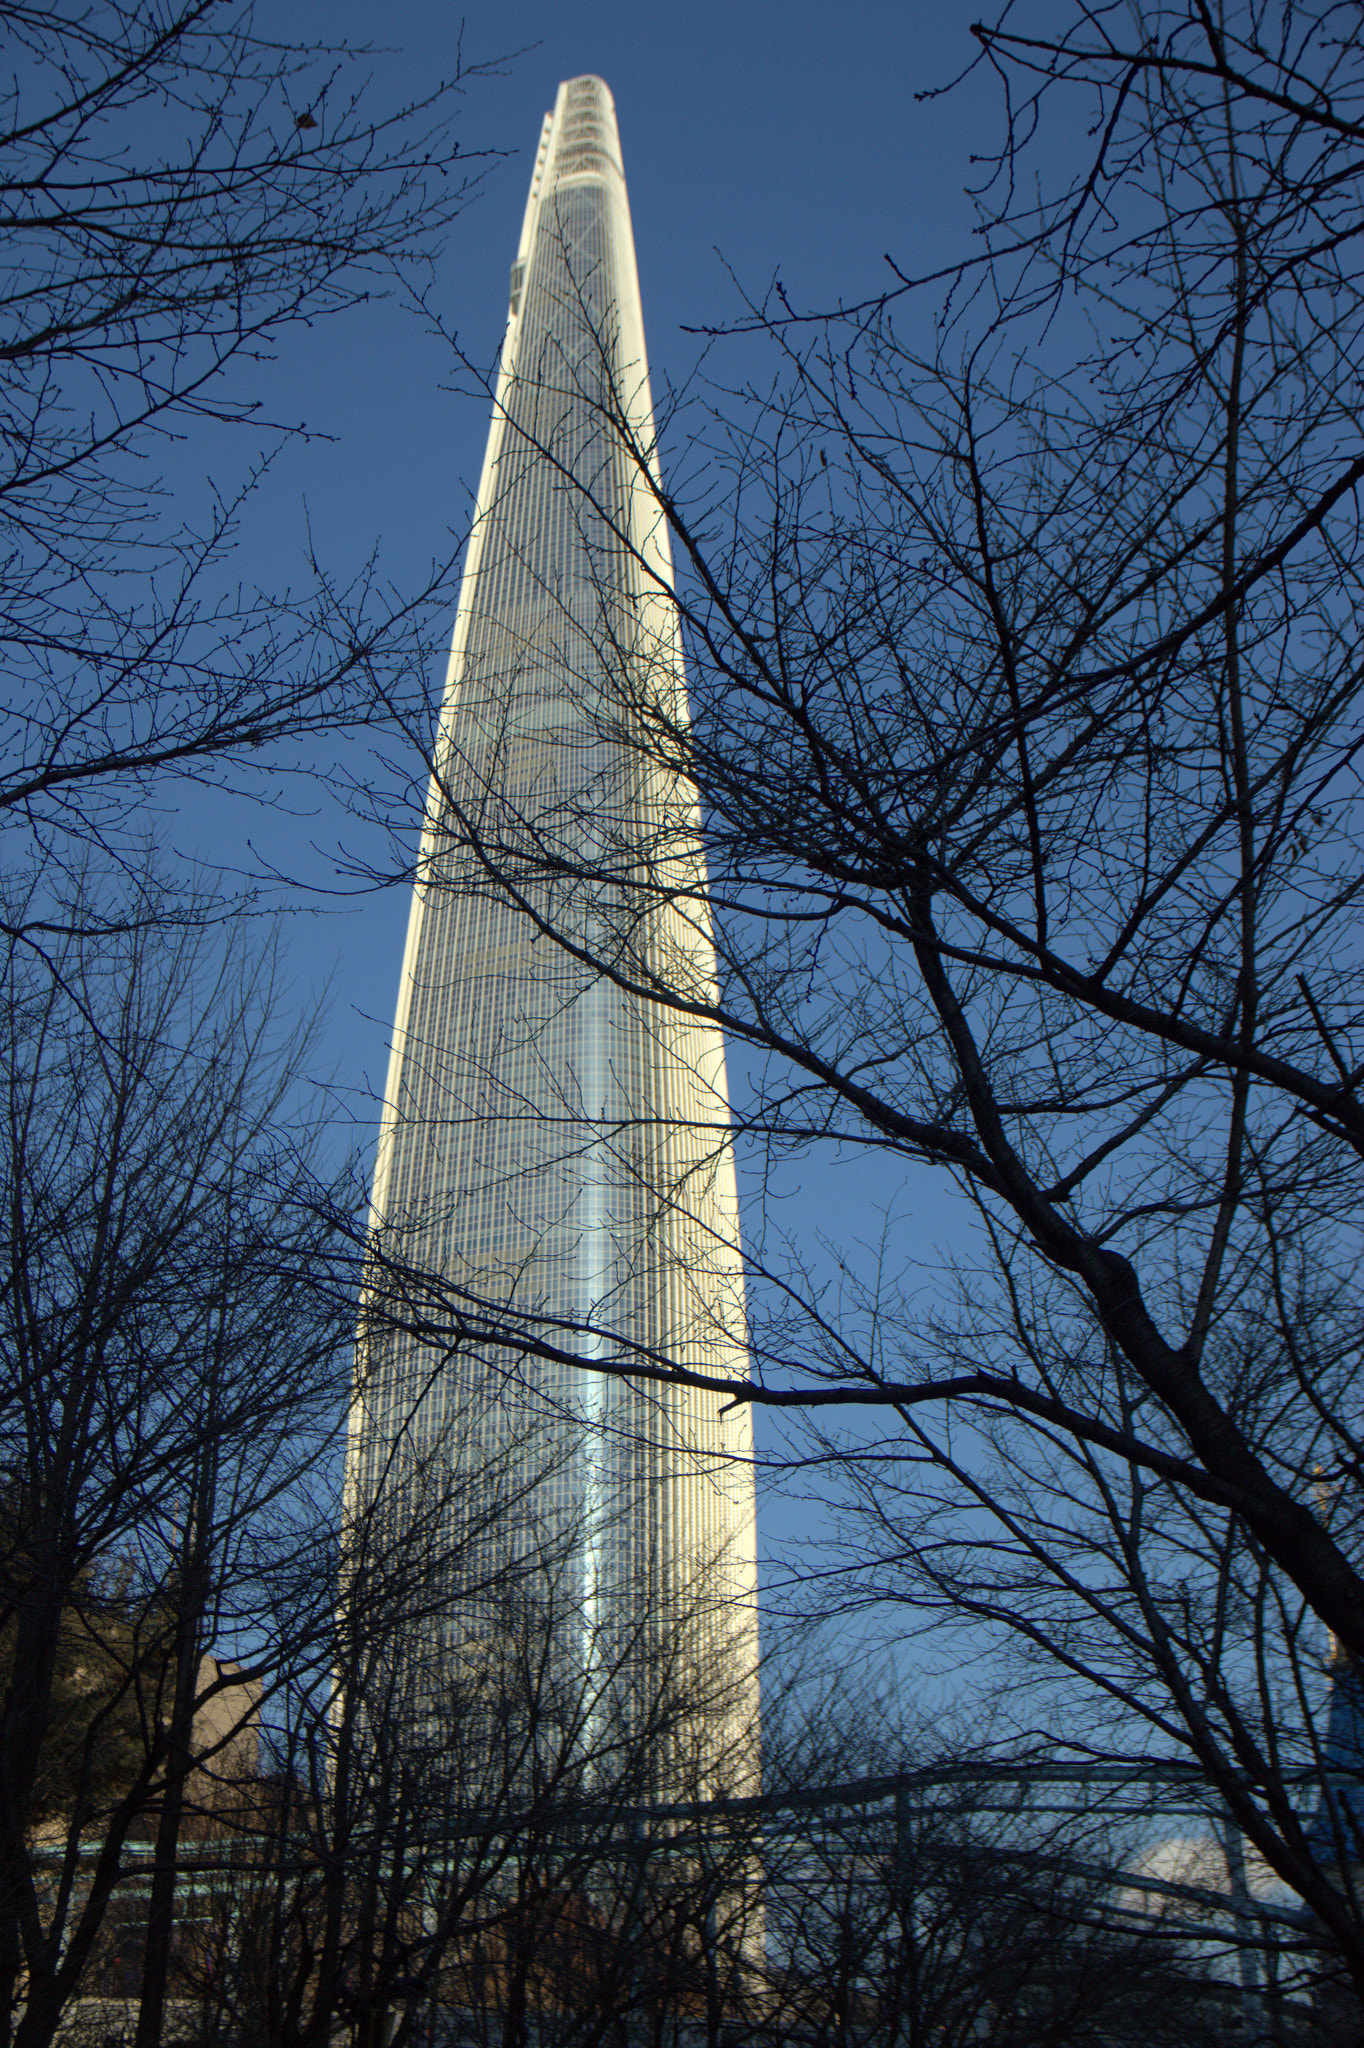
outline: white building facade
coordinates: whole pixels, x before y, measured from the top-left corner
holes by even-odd
[[[373,1194],[376,1268],[408,1275],[421,1311],[373,1318],[362,1331],[350,1447],[351,1498],[363,1507],[424,1462],[447,1474],[454,1629],[476,1628],[500,1560],[554,1552],[565,1653],[618,1659],[641,1696],[683,1641],[700,1674],[724,1674],[726,1701],[709,1789],[751,1789],[756,1762],[757,1642],[750,1409],[670,1375],[675,1368],[731,1383],[747,1374],[742,1268],[723,1047],[716,1030],[649,996],[651,983],[708,990],[715,970],[696,816],[683,764],[663,758],[654,729],[685,730],[685,690],[667,536],[651,485],[654,432],[632,232],[613,103],[596,78],[564,83],[545,119],[511,283],[508,323],[454,635],[401,979]],[[687,1790],[664,1763],[659,1789]]]

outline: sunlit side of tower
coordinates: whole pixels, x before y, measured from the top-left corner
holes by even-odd
[[[564,83],[543,128],[511,284],[508,324],[453,642],[402,973],[373,1194],[373,1232],[387,1269],[439,1275],[446,1305],[529,1341],[447,1343],[419,1323],[363,1333],[349,1458],[352,1497],[365,1503],[426,1458],[449,1467],[454,1631],[477,1626],[481,1595],[461,1592],[534,1543],[558,1544],[567,1560],[563,1655],[604,1656],[621,1643],[630,1687],[647,1694],[663,1644],[685,1638],[699,1670],[726,1677],[725,1740],[705,1743],[733,1790],[751,1781],[756,1723],[755,1541],[749,1412],[713,1394],[628,1369],[665,1361],[730,1380],[746,1374],[742,1275],[723,1048],[717,1033],[642,993],[641,975],[706,992],[715,970],[694,801],[686,784],[647,742],[639,707],[662,703],[674,727],[686,714],[668,540],[649,481],[654,433],[632,233],[612,98],[598,79]],[[618,979],[590,966],[630,931]],[[482,1517],[484,1474],[507,1506]]]

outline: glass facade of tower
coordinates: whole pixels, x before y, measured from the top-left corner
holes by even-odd
[[[639,994],[640,970],[705,987],[714,974],[695,816],[687,788],[644,743],[631,703],[670,694],[676,719],[685,705],[667,539],[639,459],[652,463],[653,428],[632,237],[612,99],[597,79],[565,83],[544,126],[511,285],[509,323],[455,632],[397,1013],[374,1193],[374,1235],[391,1266],[435,1273],[478,1324],[499,1313],[529,1344],[445,1343],[418,1330],[363,1335],[349,1460],[353,1497],[371,1500],[425,1458],[451,1471],[451,1516],[468,1527],[457,1575],[483,1585],[526,1544],[561,1543],[575,1580],[572,1630],[635,1630],[647,1613],[674,1627],[688,1615],[698,1649],[738,1671],[737,1713],[755,1714],[754,1522],[748,1410],[697,1389],[627,1374],[630,1360],[668,1360],[728,1378],[744,1375],[743,1294],[723,1052],[717,1032]],[[590,966],[631,931],[630,988]],[[633,1682],[648,1686],[647,1648],[639,1648]],[[606,1375],[581,1362],[598,1356],[624,1369]]]

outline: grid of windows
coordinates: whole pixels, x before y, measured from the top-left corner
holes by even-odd
[[[683,701],[677,627],[649,569],[669,567],[616,421],[640,444],[653,444],[636,273],[613,105],[599,80],[564,85],[539,152],[513,284],[507,340],[458,620],[397,1018],[375,1190],[375,1233],[392,1253],[580,1357],[651,1353],[730,1377],[746,1372],[741,1266],[722,1045],[716,1032],[586,973],[564,946],[537,934],[537,920],[588,949],[627,925],[632,889],[640,888],[639,944],[651,965],[709,981],[713,972],[693,815],[684,793],[632,746],[628,707],[631,664],[662,664]],[[756,1720],[753,1502],[748,1411],[701,1392],[468,1346],[442,1351],[392,1333],[362,1344],[351,1452],[351,1486],[370,1499],[411,1459],[447,1457],[458,1475],[489,1471],[520,1507],[489,1519],[472,1484],[458,1512],[489,1532],[466,1546],[460,1571],[476,1580],[533,1531],[567,1530],[584,1611],[646,1643],[642,1613],[673,1625],[688,1611],[700,1652],[754,1674],[733,1710]]]

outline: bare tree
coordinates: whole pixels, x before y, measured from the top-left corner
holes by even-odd
[[[893,1689],[857,1683],[838,1671],[779,1697],[768,1730],[771,1817],[764,1853],[769,1992],[756,2037],[825,2044],[1029,2041],[1156,2044],[1225,2040],[1241,2002],[1227,1943],[1237,1932],[1224,1884],[1206,1870],[1149,1882],[1150,1853],[1170,1835],[1141,1795],[1115,1801],[1113,1784],[1049,1779],[1038,1755],[1000,1754],[1000,1718],[979,1700],[952,1716],[905,1715]],[[1277,1934],[1290,1945],[1302,1932],[1286,1914]]]
[[[521,1517],[552,1474],[543,1464],[527,1486],[529,1443],[521,1440],[485,1469],[431,1455],[403,1476],[401,1521],[373,1501],[355,1503],[341,1537],[336,1627],[312,1659],[294,1663],[259,1805],[206,1877],[213,1904],[207,1932],[201,1905],[178,1933],[177,1985],[199,2004],[208,2038],[250,2038],[289,2048],[334,2041],[418,2043],[432,2024],[474,2041],[596,2043],[651,2009],[677,2010],[679,1981],[699,1982],[698,1964],[677,1929],[705,1921],[696,1838],[656,1824],[658,1757],[688,1742],[713,1774],[731,1718],[729,1674],[697,1671],[686,1625],[668,1631],[647,1611],[623,1627],[583,1602],[579,1531],[542,1525],[540,1542],[510,1560],[500,1534],[507,1519]],[[647,1649],[648,1693],[640,1689],[641,1642]],[[719,1870],[718,1836],[708,1872],[711,1893]]]
[[[978,32],[1013,109],[982,204],[982,245],[923,313],[909,269],[851,313],[801,318],[778,292],[745,323],[775,352],[776,384],[709,391],[671,490],[631,429],[616,335],[556,373],[592,406],[673,529],[692,704],[687,722],[653,601],[661,570],[638,556],[633,611],[608,560],[633,531],[598,459],[588,475],[550,435],[535,454],[559,465],[567,511],[605,551],[596,644],[579,669],[583,704],[615,747],[678,798],[642,857],[628,788],[594,791],[590,822],[452,772],[434,858],[458,886],[509,895],[534,929],[668,1019],[712,1019],[746,1052],[739,1134],[777,1176],[825,1150],[941,1169],[973,1223],[972,1249],[924,1282],[925,1232],[891,1220],[875,1272],[846,1244],[752,1258],[754,1374],[715,1381],[609,1331],[549,1329],[447,1289],[453,1316],[509,1351],[538,1346],[640,1379],[681,1378],[811,1418],[815,1467],[837,1475],[849,1598],[946,1615],[1013,1645],[1027,1674],[1088,1696],[1083,1749],[1195,1759],[1210,1801],[1312,1909],[1364,1992],[1364,1905],[1348,1830],[1324,1853],[1311,1825],[1327,1757],[1325,1637],[1364,1657],[1355,1211],[1364,1143],[1357,897],[1361,234],[1364,49],[1354,17],[1329,4],[1206,6],[1097,7]],[[1028,137],[1055,117],[1084,145],[1035,198]],[[717,981],[656,938],[669,919],[716,931]],[[853,1406],[873,1412],[855,1432],[813,1425]],[[710,887],[689,849],[698,807]]]
[[[0,421],[0,618],[7,673],[5,724],[0,739],[0,813],[12,831],[10,862],[35,844],[50,863],[74,840],[123,850],[153,778],[252,779],[281,765],[280,743],[349,729],[423,703],[428,627],[448,605],[443,568],[405,596],[384,595],[370,570],[350,585],[318,564],[303,594],[244,590],[226,572],[226,555],[271,447],[289,430],[263,417],[258,369],[289,329],[391,289],[419,289],[443,233],[464,205],[474,167],[450,129],[465,77],[457,49],[453,75],[418,104],[380,109],[356,72],[364,51],[296,44],[223,0],[75,0],[52,7],[15,3],[0,10],[11,66],[0,101]],[[172,445],[220,423],[241,430],[235,484],[189,509],[165,488],[165,466]]]
[[[306,1482],[335,1462],[349,1374],[351,1316],[330,1285],[329,1228],[315,1199],[314,1140],[298,1073],[307,1048],[274,1024],[269,963],[195,933],[168,934],[152,900],[127,906],[123,934],[85,935],[79,904],[47,960],[11,943],[4,978],[3,1280],[0,1284],[0,1450],[5,1502],[0,1607],[6,1686],[0,1713],[0,2038],[11,2039],[16,1996],[22,1996],[21,2044],[48,2042],[85,1972],[134,1840],[151,1853],[141,2038],[158,2039],[179,1840],[213,1763],[327,1612],[329,1553]],[[83,1720],[67,1706],[61,1784],[53,1791],[50,1760],[62,1662],[92,1676]],[[286,1643],[268,1620],[279,1575],[313,1585],[312,1608]],[[246,1667],[226,1670],[206,1653],[237,1645]]]

